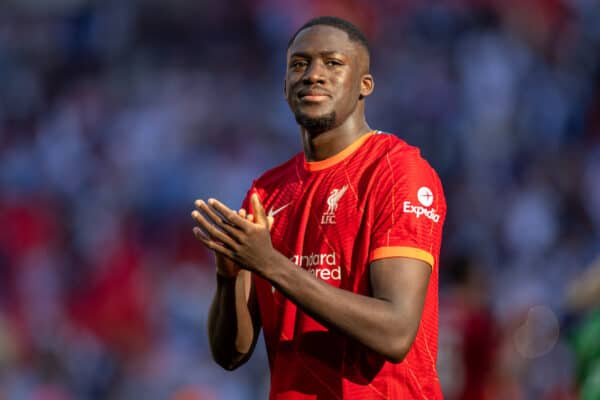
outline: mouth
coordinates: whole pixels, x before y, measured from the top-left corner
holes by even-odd
[[[298,94],[298,98],[303,102],[315,103],[324,101],[331,97],[327,92],[315,90],[301,90]]]

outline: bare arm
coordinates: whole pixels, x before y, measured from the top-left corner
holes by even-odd
[[[208,322],[208,334],[210,347],[213,358],[219,365],[228,370],[233,370],[248,360],[252,353],[257,340],[260,328],[260,322],[255,291],[250,271],[241,270],[238,264],[229,258],[219,253],[215,252],[217,271],[217,288],[209,311]],[[193,233],[198,237],[208,235],[215,237],[218,233],[214,227],[201,224],[203,231],[196,226]],[[199,213],[195,210],[191,215],[200,222]],[[242,218],[246,217],[246,210],[240,210],[239,214]]]
[[[370,276],[374,297],[364,296],[331,286],[294,264],[281,254],[277,254],[265,269],[264,277],[270,281],[283,293],[307,313],[320,322],[341,332],[361,343],[393,362],[399,362],[403,360],[412,344],[418,329],[430,275],[431,267],[422,261],[405,258],[392,258],[375,261],[370,266]]]
[[[208,319],[208,329],[209,343],[214,360],[225,369],[232,370],[243,364],[251,355],[257,340],[260,327],[260,322],[256,304],[256,296],[254,291],[250,271],[242,271],[235,277],[226,277],[217,273],[217,288],[210,309]]]
[[[418,328],[432,267],[422,261],[405,258],[391,258],[374,261],[369,268],[373,297],[364,296],[336,288],[320,280],[298,267],[272,247],[266,226],[264,210],[257,197],[253,196],[251,200],[256,214],[256,224],[249,224],[216,200],[209,203],[224,217],[215,221],[227,234],[220,243],[204,239],[208,247],[235,260],[266,279],[316,320],[353,338],[393,362],[400,362],[410,349]]]

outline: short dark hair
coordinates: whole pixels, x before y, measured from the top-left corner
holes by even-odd
[[[357,27],[347,20],[333,16],[320,16],[310,20],[300,27],[293,35],[288,42],[287,49],[289,49],[300,32],[310,27],[320,25],[330,26],[346,32],[350,40],[358,43],[366,49],[369,55],[370,51],[368,42],[365,36]]]

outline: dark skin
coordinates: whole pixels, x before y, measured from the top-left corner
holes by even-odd
[[[245,210],[235,211],[215,199],[197,200],[192,215],[199,225],[194,230],[195,237],[216,254],[218,283],[208,320],[210,346],[215,360],[226,369],[235,369],[251,356],[261,325],[251,273],[259,274],[305,312],[321,323],[358,341],[392,362],[401,362],[411,347],[418,329],[432,267],[423,261],[403,257],[375,260],[370,266],[371,297],[353,293],[330,285],[297,266],[272,246],[269,230],[273,220],[268,218],[257,195],[252,195],[251,202],[255,215],[247,215]],[[345,32],[329,26],[315,26],[302,30],[288,51],[285,93],[293,113],[302,113],[310,118],[317,118],[335,111],[335,122],[329,131],[320,132],[300,127],[306,159],[317,161],[333,156],[370,130],[365,120],[364,99],[373,91],[373,80],[368,71],[368,53],[360,44],[350,41]]]
[[[316,118],[336,111],[336,123],[333,129],[318,134],[300,126],[305,155],[308,161],[319,161],[335,155],[370,130],[365,117],[365,98],[372,93],[374,86],[374,79],[369,73],[369,54],[363,46],[349,40],[345,32],[329,26],[316,26],[301,31],[287,53],[287,68],[284,93],[291,110],[296,114],[300,112],[308,116]],[[314,98],[311,94],[322,94],[321,98]]]

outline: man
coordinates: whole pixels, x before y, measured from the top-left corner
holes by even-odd
[[[394,136],[370,129],[365,118],[365,101],[375,86],[369,71],[369,49],[363,34],[347,21],[332,17],[321,17],[310,21],[296,32],[288,45],[285,95],[300,127],[304,151],[255,180],[241,210],[236,212],[215,199],[195,201],[198,209],[191,213],[199,225],[193,229],[197,238],[217,255],[217,289],[209,315],[209,339],[214,358],[223,367],[232,371],[250,357],[262,325],[265,337],[271,373],[270,399],[441,399],[436,369],[438,300],[438,260],[442,228],[446,210],[441,184],[435,172],[420,156],[419,151]]]

